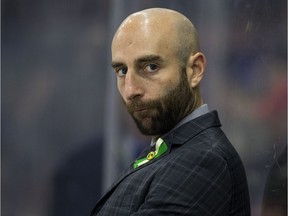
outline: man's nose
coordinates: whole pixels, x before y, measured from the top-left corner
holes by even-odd
[[[131,100],[137,97],[141,97],[143,95],[144,91],[143,86],[143,82],[141,79],[141,77],[133,72],[128,72],[125,77],[125,97],[127,100]]]

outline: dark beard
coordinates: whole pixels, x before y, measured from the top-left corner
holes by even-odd
[[[153,100],[143,102],[140,98],[136,98],[132,100],[129,104],[126,104],[126,108],[131,115],[141,133],[145,135],[149,135],[153,136],[158,135],[163,135],[169,131],[180,121],[187,115],[192,111],[194,102],[193,97],[193,92],[190,86],[186,77],[186,71],[182,69],[180,73],[180,81],[178,85],[172,89],[169,90],[166,95],[161,98]]]

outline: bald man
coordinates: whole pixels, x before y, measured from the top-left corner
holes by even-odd
[[[132,215],[137,216],[151,215],[155,216],[178,215],[221,216],[230,215],[245,216],[250,215],[249,197],[245,170],[237,153],[220,128],[221,124],[216,111],[209,111],[207,104],[204,104],[199,91],[199,84],[204,74],[206,62],[204,54],[200,52],[197,33],[193,25],[184,15],[172,10],[157,8],[152,8],[135,13],[126,18],[116,32],[112,42],[112,66],[117,77],[117,86],[124,103],[139,129],[144,135],[151,136],[151,143],[148,147],[118,179],[96,205],[91,215],[120,216]]]

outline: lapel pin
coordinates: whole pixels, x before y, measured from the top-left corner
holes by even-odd
[[[133,166],[134,168],[135,169],[155,158],[157,158],[161,156],[162,154],[166,152],[168,148],[167,145],[162,138],[158,138],[158,139],[155,145],[155,151],[152,151],[144,158],[139,159],[135,161]]]

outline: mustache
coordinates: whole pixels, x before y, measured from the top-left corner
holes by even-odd
[[[124,99],[123,101],[125,105],[128,112],[131,113],[132,113],[136,111],[147,109],[154,107],[158,105],[158,102],[154,100],[144,101],[143,101],[139,99],[135,99],[133,100],[132,100],[126,103],[125,103]]]

